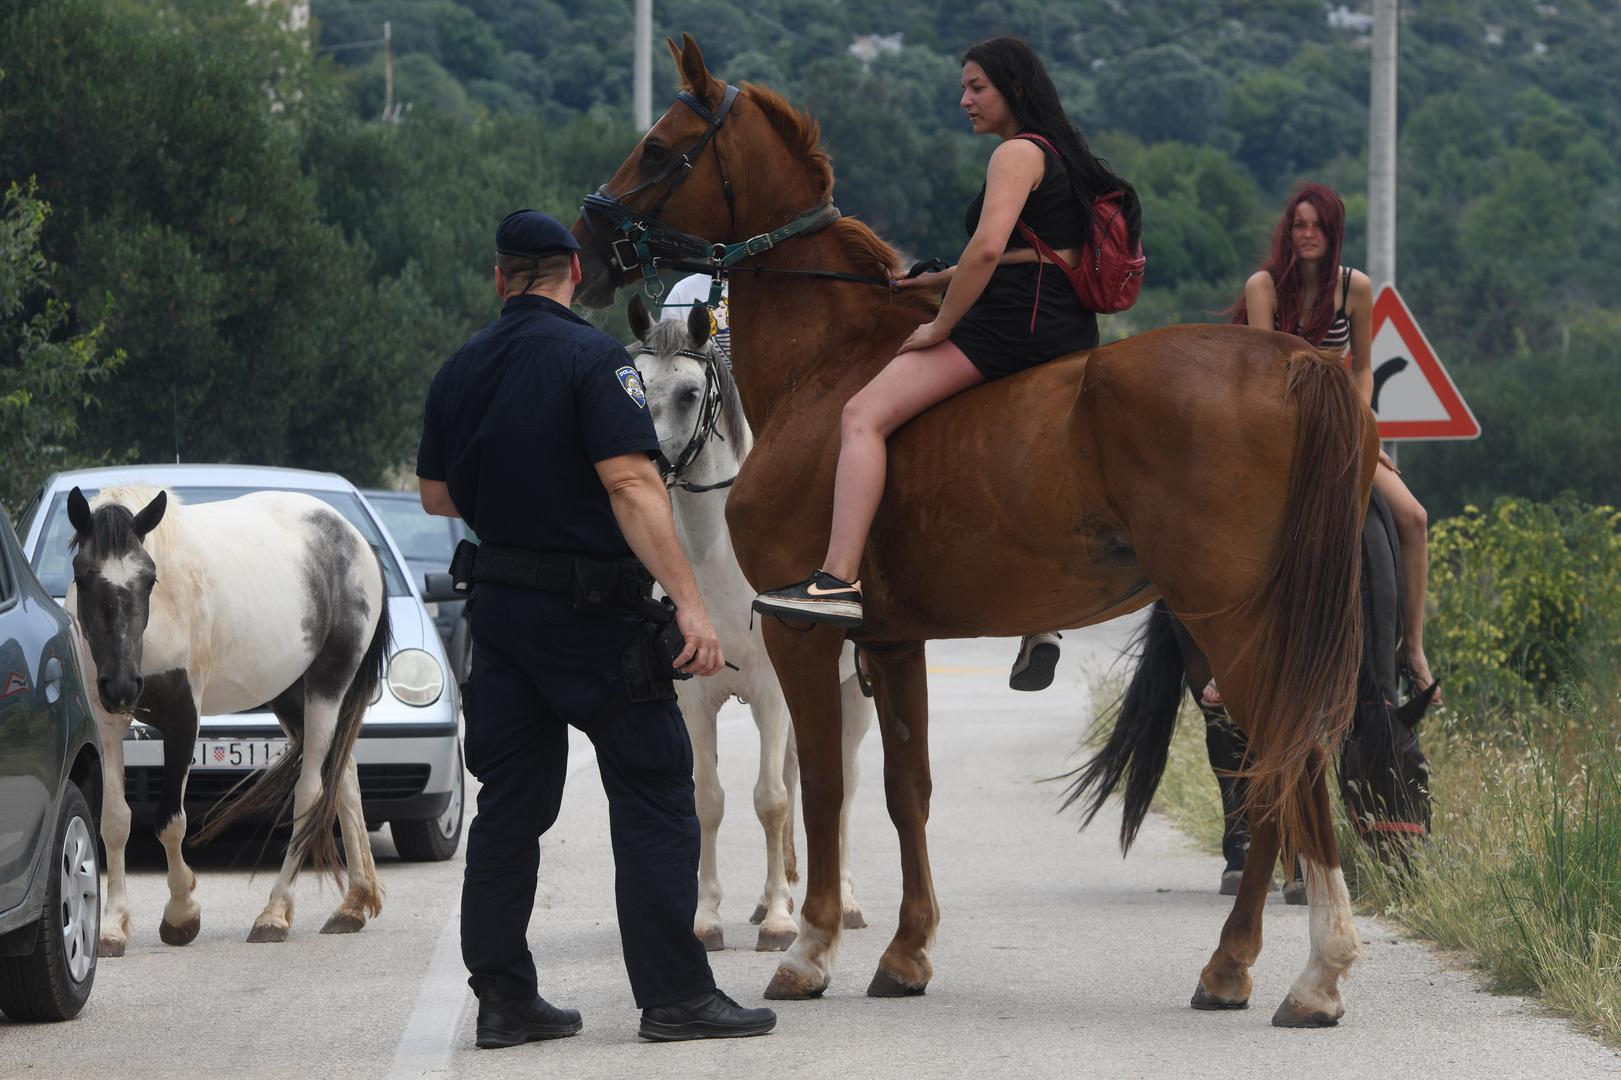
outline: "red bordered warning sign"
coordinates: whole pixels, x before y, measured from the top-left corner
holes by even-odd
[[[1374,378],[1373,407],[1378,420],[1381,440],[1434,440],[1479,438],[1480,426],[1393,284],[1382,286],[1373,304],[1371,362]]]

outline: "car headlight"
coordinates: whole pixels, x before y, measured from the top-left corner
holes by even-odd
[[[429,653],[420,649],[408,648],[395,653],[388,666],[387,681],[391,692],[400,700],[408,705],[423,707],[433,704],[441,696],[444,686],[444,676],[438,661]]]

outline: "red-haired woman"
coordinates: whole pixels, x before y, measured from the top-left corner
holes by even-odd
[[[1290,197],[1275,228],[1266,264],[1251,276],[1235,309],[1234,322],[1294,333],[1326,352],[1342,355],[1349,351],[1350,370],[1365,402],[1372,402],[1371,348],[1372,282],[1363,272],[1340,265],[1345,216],[1343,202],[1332,188],[1306,181]],[[1381,451],[1373,482],[1391,507],[1402,548],[1403,609],[1402,616],[1406,663],[1415,691],[1427,689],[1434,681],[1424,650],[1422,637],[1427,576],[1427,517],[1424,509],[1409,490],[1388,455]],[[1220,704],[1213,682],[1205,691],[1205,704]]]

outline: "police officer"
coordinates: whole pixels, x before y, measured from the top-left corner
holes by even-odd
[[[465,698],[466,764],[482,785],[468,839],[461,917],[463,955],[478,1002],[477,1046],[494,1047],[576,1034],[581,1015],[542,1000],[525,936],[537,885],[538,841],[557,817],[565,779],[569,724],[592,739],[608,801],[623,955],[636,1002],[642,1010],[641,1037],[659,1041],[766,1034],[776,1025],[773,1011],[742,1008],[716,989],[702,944],[693,934],[700,838],[694,803],[691,744],[673,692],[672,677],[714,674],[723,662],[720,646],[676,537],[667,495],[652,459],[660,447],[638,373],[623,348],[568,309],[581,274],[574,237],[547,214],[522,209],[507,216],[497,229],[495,284],[504,302],[500,318],[468,341],[438,372],[429,390],[417,466],[423,505],[431,513],[463,518],[481,539],[469,574],[459,557],[457,574],[472,581],[473,661]],[[655,578],[677,605],[674,622],[686,640],[672,660],[655,637],[661,606],[648,599]]]

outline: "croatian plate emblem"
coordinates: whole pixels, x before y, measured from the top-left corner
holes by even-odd
[[[627,395],[636,403],[638,407],[645,408],[647,399],[639,374],[633,366],[624,366],[617,369],[616,374]]]

